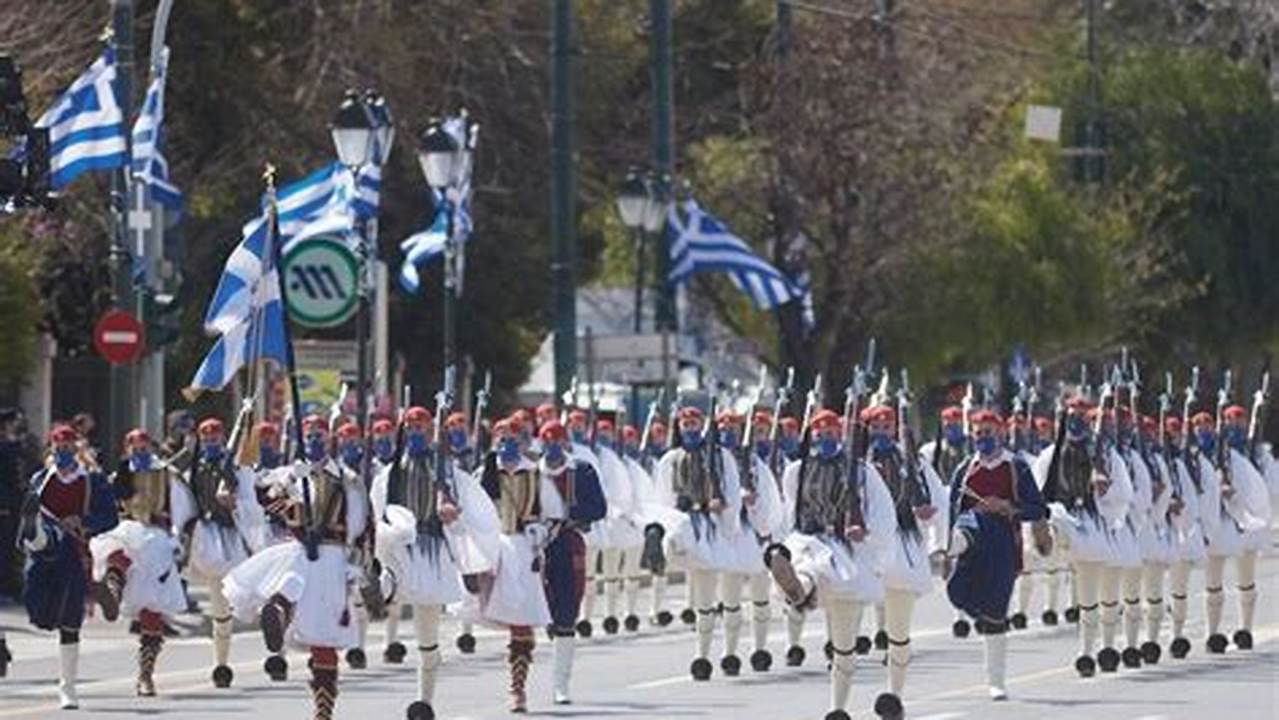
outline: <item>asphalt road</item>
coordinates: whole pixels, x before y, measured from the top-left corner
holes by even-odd
[[[1033,621],[1030,629],[1012,634],[1009,665],[1009,703],[991,703],[985,691],[981,640],[950,637],[950,611],[939,590],[918,605],[912,645],[915,651],[905,698],[909,717],[921,720],[1036,718],[1131,720],[1264,720],[1279,718],[1279,557],[1272,553],[1261,562],[1255,650],[1208,657],[1202,643],[1202,577],[1194,574],[1190,633],[1196,644],[1189,658],[1148,667],[1086,680],[1077,679],[1071,666],[1076,650],[1075,627],[1043,628]],[[263,652],[260,637],[251,627],[237,633],[231,655],[237,681],[231,690],[215,690],[209,681],[210,651],[206,625],[197,617],[181,617],[182,637],[168,640],[156,676],[159,698],[134,698],[135,642],[123,622],[110,626],[94,620],[86,627],[81,666],[81,710],[67,712],[56,709],[57,648],[54,637],[30,632],[19,607],[0,605],[0,624],[7,628],[16,661],[0,684],[0,720],[71,718],[115,719],[141,716],[190,720],[310,718],[304,655],[293,655],[289,682],[273,685],[261,671]],[[682,626],[658,630],[645,626],[638,636],[601,637],[599,631],[579,649],[571,707],[550,704],[550,648],[540,637],[530,680],[530,715],[566,718],[713,718],[789,720],[824,717],[829,686],[821,654],[820,621],[814,616],[807,630],[808,662],[799,669],[782,667],[783,630],[778,617],[773,635],[774,670],[762,675],[745,668],[741,677],[729,680],[718,673],[709,683],[693,683],[686,672],[695,636]],[[505,639],[497,633],[481,632],[477,654],[463,657],[451,648],[455,627],[450,621],[444,628],[447,651],[435,703],[441,717],[455,720],[511,717],[505,710]],[[364,720],[400,719],[416,688],[414,652],[401,667],[381,663],[381,624],[370,629],[369,668],[360,672],[343,669],[336,716]],[[870,708],[886,679],[878,652],[859,659],[852,701],[853,718],[874,718]],[[1238,605],[1231,589],[1227,595],[1226,632],[1232,633]],[[672,588],[671,599],[682,597],[681,588]],[[411,635],[411,621],[400,626]]]

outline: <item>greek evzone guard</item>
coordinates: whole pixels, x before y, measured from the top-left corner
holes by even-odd
[[[979,410],[972,415],[973,443],[976,454],[957,469],[950,485],[951,540],[948,555],[954,558],[954,570],[946,586],[950,601],[974,619],[975,628],[985,639],[985,664],[990,697],[999,701],[1007,699],[1006,677],[1008,610],[1015,579],[1020,571],[1022,534],[1019,524],[1044,519],[1048,514],[1030,467],[1000,445],[998,435],[1002,420],[991,410]]]
[[[650,578],[653,588],[650,622],[655,625],[664,625],[673,621],[673,616],[667,611],[663,618],[656,617],[659,597],[657,585],[661,581],[663,594],[665,585],[665,559],[661,545],[663,531],[660,525],[653,522],[653,511],[658,508],[656,491],[652,477],[644,463],[646,456],[651,457],[653,452],[641,448],[642,437],[639,428],[629,424],[623,426],[620,458],[629,474],[633,495],[631,501],[637,518],[644,535],[644,544],[630,558],[632,574],[626,578],[625,595],[626,617],[624,623],[628,630],[639,625],[638,608],[642,577],[646,575]],[[650,446],[656,422],[650,425]]]
[[[607,535],[607,548],[602,554],[604,591],[606,606],[602,626],[606,634],[614,635],[623,627],[629,632],[637,632],[640,624],[637,612],[637,604],[642,572],[640,560],[644,542],[644,528],[642,488],[636,484],[636,479],[619,453],[614,423],[606,419],[598,419],[595,430],[595,452],[600,461],[601,478],[609,513],[603,522],[603,528]],[[619,618],[624,591],[625,595],[625,615]]]
[[[301,423],[303,458],[289,466],[289,481],[274,492],[267,512],[285,517],[294,537],[289,541],[268,547],[237,566],[223,581],[222,590],[235,616],[246,623],[257,617],[268,652],[279,653],[286,643],[308,649],[315,720],[331,720],[338,692],[338,650],[357,646],[358,631],[351,602],[351,588],[356,574],[347,557],[364,532],[369,512],[367,494],[359,477],[331,458],[328,451],[328,426],[324,418],[310,414]]]
[[[154,671],[163,642],[164,622],[185,610],[187,605],[176,560],[179,548],[172,522],[170,502],[177,480],[153,455],[150,439],[143,429],[134,429],[125,438],[125,454],[112,480],[113,492],[119,500],[121,520],[114,528],[91,539],[90,548],[94,562],[93,576],[112,596],[111,604],[139,623],[138,673],[135,690],[139,696],[155,696]]]
[[[446,457],[436,457],[443,448],[431,448],[427,440],[430,414],[424,407],[410,407],[404,414],[404,440],[394,461],[381,469],[372,484],[371,502],[376,522],[376,556],[381,563],[383,593],[398,606],[411,605],[419,654],[417,700],[408,707],[407,715],[410,720],[428,720],[436,715],[433,709],[437,674],[441,659],[439,632],[441,608],[461,602],[465,598],[464,577],[492,571],[498,555],[498,520],[495,508],[474,477]]]
[[[1201,515],[1205,492],[1205,479],[1212,475],[1212,465],[1186,444],[1183,434],[1183,420],[1175,415],[1166,418],[1162,453],[1168,460],[1170,471],[1168,522],[1173,532],[1174,550],[1173,560],[1169,573],[1169,613],[1171,621],[1171,639],[1169,650],[1173,658],[1182,659],[1190,652],[1191,644],[1184,631],[1188,613],[1189,574],[1193,568],[1202,566],[1206,558],[1206,538]]]
[[[293,532],[283,514],[277,511],[282,507],[277,503],[271,508],[277,512],[265,512],[267,507],[272,505],[274,499],[285,495],[291,481],[292,469],[284,464],[279,428],[273,423],[266,421],[258,424],[255,430],[258,447],[258,462],[253,468],[255,475],[255,495],[260,506],[264,508],[265,522],[262,535],[263,549],[293,540]],[[282,648],[279,652],[269,653],[264,663],[264,671],[273,682],[285,682],[288,676],[288,661]]]
[[[910,634],[913,611],[918,599],[933,591],[933,567],[940,568],[947,543],[949,517],[942,511],[948,498],[942,482],[930,466],[918,464],[916,450],[908,435],[910,431],[903,420],[900,435],[896,432],[899,419],[891,406],[873,405],[862,410],[861,421],[868,431],[870,459],[889,491],[894,505],[895,525],[891,546],[886,554],[883,578],[884,601],[876,606],[880,627],[875,640],[877,646],[887,651],[887,691],[876,699],[875,710],[880,717],[898,718],[903,716],[903,693],[910,656]]]
[[[1118,611],[1118,538],[1123,531],[1133,491],[1124,461],[1104,434],[1098,410],[1080,396],[1066,400],[1065,418],[1056,442],[1041,453],[1034,466],[1035,473],[1044,489],[1044,499],[1048,503],[1055,541],[1069,557],[1074,575],[1075,593],[1078,602],[1081,648],[1074,667],[1082,677],[1093,677],[1100,660],[1113,669],[1119,664],[1118,652],[1108,643],[1101,656],[1093,657],[1098,638],[1099,604],[1105,601]],[[1113,581],[1103,589],[1103,577],[1107,573]],[[1090,413],[1094,426],[1089,426]]]
[[[1058,625],[1061,620],[1059,609],[1062,582],[1070,573],[1069,560],[1062,549],[1062,544],[1052,542],[1052,530],[1047,520],[1023,524],[1023,570],[1016,584],[1016,610],[1010,618],[1010,623],[1015,630],[1028,626],[1035,586],[1042,583],[1044,590],[1043,610],[1040,616],[1042,624],[1050,627]],[[1032,434],[1028,444],[1013,451],[1018,457],[1032,467],[1044,448],[1050,446],[1054,439],[1054,426],[1051,418],[1035,415],[1031,421]],[[1036,482],[1042,482],[1043,478],[1037,475]]]
[[[864,460],[846,460],[841,440],[840,417],[826,408],[815,412],[810,421],[813,451],[809,457],[792,461],[785,469],[783,480],[787,525],[793,528],[779,544],[771,545],[765,561],[788,603],[802,610],[820,607],[826,615],[832,645],[830,710],[825,720],[846,720],[854,666],[854,642],[864,608],[883,599],[883,562],[896,538],[893,499],[878,472]]]
[[[1247,411],[1240,406],[1232,405],[1221,411],[1221,438],[1214,430],[1214,419],[1206,412],[1197,413],[1192,420],[1199,449],[1204,456],[1216,458],[1214,475],[1217,482],[1212,483],[1203,507],[1203,517],[1208,533],[1207,561],[1205,565],[1206,607],[1209,653],[1224,653],[1229,642],[1220,628],[1224,606],[1224,571],[1227,559],[1233,559],[1239,599],[1239,627],[1232,638],[1239,649],[1248,650],[1253,646],[1252,627],[1257,598],[1256,579],[1256,561],[1258,553],[1269,545],[1269,527],[1271,510],[1265,481],[1250,460],[1236,448],[1239,436],[1246,433]],[[1225,443],[1227,447],[1217,448],[1218,443]]]
[[[786,489],[781,480],[786,466],[799,458],[800,442],[799,420],[790,416],[784,416],[774,421],[778,423],[777,446],[775,454],[767,439],[763,440],[766,456],[774,460],[776,464],[770,464],[770,469],[778,479],[778,485],[784,508],[791,500],[785,496]],[[800,667],[806,659],[806,651],[802,644],[803,634],[808,611],[787,603],[783,607],[787,640],[786,665],[790,667]],[[783,527],[788,530],[784,516]],[[829,641],[825,646],[829,650]]]
[[[644,504],[652,511],[645,529],[645,543],[641,558],[641,566],[651,574],[651,594],[650,623],[660,627],[666,627],[674,621],[674,615],[667,607],[667,591],[672,570],[664,549],[665,526],[660,522],[654,521],[654,517],[671,510],[661,502],[654,476],[658,465],[668,449],[668,425],[656,419],[650,427],[646,447],[641,439],[638,447],[636,463],[644,475],[640,478],[645,494]]]
[[[77,688],[80,634],[88,602],[92,598],[102,605],[104,617],[113,621],[118,614],[119,607],[104,585],[91,583],[90,539],[113,528],[118,520],[114,496],[106,477],[77,450],[77,435],[71,427],[58,424],[49,433],[50,462],[46,468],[36,473],[31,482],[31,492],[24,502],[19,541],[27,556],[23,589],[23,600],[30,622],[39,629],[58,632],[60,661],[58,684],[59,706],[64,709],[79,708]]]
[[[731,564],[721,578],[721,591],[726,597],[741,596],[743,587],[747,588],[752,610],[753,649],[749,659],[753,671],[764,672],[771,668],[772,656],[767,649],[768,627],[771,617],[772,578],[763,562],[764,554],[775,537],[780,538],[785,530],[784,509],[775,477],[764,461],[748,448],[743,448],[745,417],[732,411],[722,411],[718,417],[720,446],[731,453],[741,489],[740,533],[731,539]],[[723,607],[725,641],[721,669],[729,676],[739,675],[741,663],[737,653],[743,619],[740,604],[730,606],[726,600]],[[759,413],[750,420],[766,434],[770,425],[767,413]]]
[[[230,687],[234,676],[228,663],[232,633],[232,613],[223,590],[223,578],[262,545],[265,532],[265,516],[256,496],[254,475],[250,469],[237,464],[233,454],[238,449],[228,447],[223,423],[216,418],[205,418],[197,427],[198,449],[187,472],[182,475],[171,496],[172,524],[178,530],[185,546],[186,568],[189,577],[206,584],[209,594],[214,666],[212,673],[213,684],[220,689]]]
[[[615,518],[607,517],[588,528],[583,528],[586,545],[586,583],[576,629],[577,635],[583,638],[591,638],[594,628],[592,621],[594,607],[606,565],[605,554],[612,556],[620,550],[613,542],[612,530],[616,528]],[[623,493],[618,484],[626,480],[604,470],[600,458],[592,444],[589,425],[590,416],[586,411],[576,408],[568,410],[565,426],[572,448],[573,457],[579,461],[590,465],[599,481],[607,503],[610,497],[618,497]],[[551,419],[539,423],[539,428],[546,425]],[[544,408],[539,408],[539,415],[545,416]]]
[[[336,438],[333,449],[333,458],[345,469],[361,477],[363,457],[365,451],[361,426],[354,422],[347,420],[338,422],[335,434]],[[351,669],[359,670],[367,668],[367,655],[364,649],[367,641],[367,632],[370,620],[369,608],[365,603],[363,594],[358,587],[353,587],[352,605],[358,631],[358,643],[345,651],[345,660]],[[363,559],[358,555],[364,551],[362,548],[355,551],[357,561]],[[366,531],[373,529],[374,525],[370,523]]]
[[[1128,645],[1124,652],[1126,665],[1132,666],[1133,658],[1144,664],[1157,664],[1163,654],[1159,640],[1165,609],[1165,586],[1169,570],[1177,556],[1177,531],[1172,522],[1172,502],[1180,496],[1179,483],[1160,446],[1157,431],[1158,421],[1148,416],[1139,416],[1138,429],[1141,438],[1134,450],[1150,472],[1151,502],[1138,538],[1143,558],[1143,571],[1137,603],[1127,602],[1124,616],[1125,632]],[[1138,640],[1145,620],[1145,641]],[[1140,603],[1144,598],[1144,614]],[[1137,650],[1136,657],[1129,649]]]
[[[692,594],[696,634],[695,654],[689,670],[694,680],[707,681],[714,671],[709,656],[715,628],[717,605],[740,608],[741,594],[740,575],[718,587],[721,574],[735,572],[734,544],[741,533],[740,515],[742,499],[736,466],[730,453],[717,445],[700,409],[688,405],[678,411],[679,443],[664,455],[655,473],[655,485],[662,504],[678,511],[675,522],[665,529],[664,543],[667,556],[680,562],[687,574]]]
[[[564,426],[553,420],[539,430],[542,458],[535,464],[523,451],[517,419],[507,417],[492,426],[496,451],[486,459],[481,485],[497,507],[500,525],[499,554],[495,569],[480,579],[478,595],[473,595],[470,610],[482,622],[509,629],[509,707],[512,712],[527,712],[526,683],[535,643],[534,628],[550,627],[554,648],[553,700],[557,705],[570,703],[569,689],[575,641],[575,627],[585,584],[585,540],[581,529],[604,517],[607,509],[593,466],[574,457]]]
[[[965,428],[964,409],[958,406],[946,406],[939,413],[940,434],[939,438],[920,447],[920,455],[923,462],[933,468],[945,483],[949,483],[957,467],[971,454],[969,441]],[[971,622],[960,610],[956,607],[952,629],[952,635],[957,638],[966,638],[971,632]],[[939,445],[941,449],[940,457],[937,451]]]
[[[371,467],[371,473],[374,478],[378,477],[397,461],[397,428],[395,423],[385,417],[374,421],[371,429],[373,457]],[[387,614],[385,619],[383,660],[388,664],[401,664],[407,654],[407,647],[399,640],[399,627],[402,616],[402,607],[397,597],[386,597]],[[427,415],[426,427],[421,430],[427,438],[431,438],[429,409],[423,408]]]

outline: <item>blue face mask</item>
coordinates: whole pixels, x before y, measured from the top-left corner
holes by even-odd
[[[895,444],[894,439],[891,434],[881,432],[871,433],[870,440],[872,451],[878,454],[886,454],[893,451]]]
[[[520,459],[520,446],[518,440],[514,438],[504,438],[499,443],[499,457],[502,462],[506,464],[514,464]]]
[[[696,450],[701,446],[702,440],[701,432],[693,430],[695,431],[681,431],[681,439],[683,446],[691,450]]]
[[[308,435],[305,439],[305,451],[308,458],[312,461],[318,461],[324,458],[326,454],[326,447],[325,436],[318,434]]]
[[[363,451],[360,445],[352,443],[342,446],[341,451],[342,458],[345,464],[353,467],[359,465],[362,457]]]
[[[585,429],[580,428],[573,428],[571,434],[572,442],[579,444],[585,444],[587,441]]]
[[[993,454],[997,448],[997,442],[995,436],[983,436],[975,439],[974,444],[977,450],[980,454],[988,456]]]
[[[59,448],[54,450],[53,457],[55,464],[58,469],[69,469],[75,467],[77,462],[75,450],[63,449]]]
[[[259,463],[262,467],[270,469],[279,465],[279,453],[273,447],[261,446],[259,452]]]
[[[139,471],[146,471],[151,469],[152,461],[152,456],[149,450],[142,449],[133,451],[130,457],[133,468]]]
[[[1198,446],[1203,453],[1209,455],[1214,452],[1216,440],[1214,432],[1210,430],[1201,430],[1196,432],[1196,438]]]
[[[816,445],[819,456],[823,458],[828,459],[836,455],[840,448],[839,439],[832,437],[820,437],[817,441]]]
[[[216,442],[203,444],[202,453],[206,460],[215,462],[219,460],[223,457],[224,450],[221,444]]]
[[[799,448],[798,438],[789,435],[780,437],[779,446],[782,451],[787,457],[792,459],[797,455]]]
[[[544,456],[549,465],[556,466],[562,464],[566,457],[563,446],[557,442],[547,445],[545,448]]]
[[[391,460],[394,452],[394,446],[390,437],[379,437],[374,439],[373,444],[373,449],[378,459],[384,462]]]
[[[424,432],[420,431],[410,431],[406,436],[406,448],[410,455],[419,456],[426,454],[428,448],[427,439]]]
[[[461,449],[466,447],[468,438],[465,430],[458,428],[450,430],[448,435],[450,444],[454,449]]]
[[[953,424],[949,424],[943,427],[943,436],[947,443],[953,447],[959,447],[964,444],[965,439],[963,429],[961,425]]]
[[[654,441],[650,441],[648,452],[654,456],[661,456],[666,450],[665,444]]]
[[[736,431],[720,431],[720,445],[730,450],[736,450],[739,444],[739,440]]]
[[[1240,450],[1244,448],[1247,439],[1245,431],[1243,428],[1236,426],[1228,426],[1226,430],[1226,439],[1228,443],[1232,448]]]
[[[1077,415],[1071,415],[1067,420],[1067,431],[1070,438],[1074,440],[1079,440],[1084,438],[1088,432],[1088,428],[1084,418]]]
[[[771,443],[767,440],[760,440],[755,443],[755,451],[757,456],[761,459],[767,459],[771,453]]]

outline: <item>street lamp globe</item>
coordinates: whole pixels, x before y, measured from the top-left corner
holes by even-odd
[[[447,132],[441,123],[437,121],[429,124],[419,137],[418,158],[424,176],[428,184],[438,190],[444,190],[453,183],[463,161],[461,150],[455,138]]]
[[[646,208],[649,202],[649,189],[639,173],[632,169],[627,175],[621,187],[617,200],[617,207],[623,225],[632,230],[640,228],[644,222]]]
[[[646,191],[646,201],[644,205],[642,221],[645,231],[650,234],[655,234],[661,231],[665,224],[667,213],[667,205],[662,197],[657,182],[650,177],[644,184]]]
[[[385,164],[390,155],[395,137],[395,128],[392,116],[384,97],[374,90],[367,90],[365,97],[365,103],[369,110],[372,117],[375,129],[375,147],[370,161],[379,166]]]
[[[339,160],[343,165],[353,168],[363,166],[372,160],[376,129],[373,117],[369,109],[357,92],[348,90],[331,124],[331,131],[334,144]]]

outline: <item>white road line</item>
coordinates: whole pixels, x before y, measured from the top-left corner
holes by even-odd
[[[680,684],[693,681],[690,675],[680,675],[626,686],[625,689],[630,690],[639,690],[656,688]]]
[[[946,712],[922,716],[915,719],[916,720],[953,720],[957,718],[965,717],[969,713],[965,712]]]

